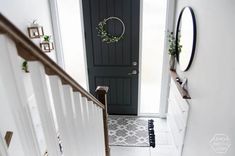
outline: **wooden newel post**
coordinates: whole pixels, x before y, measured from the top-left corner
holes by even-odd
[[[110,156],[109,140],[108,131],[108,120],[107,105],[107,93],[109,88],[106,86],[98,86],[96,90],[97,99],[103,104],[105,105],[105,109],[103,109],[103,118],[104,130],[105,148],[106,156]]]

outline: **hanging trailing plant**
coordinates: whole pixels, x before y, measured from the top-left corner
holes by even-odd
[[[100,36],[102,40],[102,42],[108,43],[112,43],[117,42],[122,39],[123,39],[123,36],[125,32],[125,26],[123,22],[120,18],[116,17],[109,17],[109,18],[102,20],[104,21],[99,22],[97,27],[96,28],[98,31],[98,36]],[[115,36],[111,34],[107,31],[107,21],[110,20],[118,20],[122,25],[122,32],[120,36]]]
[[[23,61],[22,66],[22,70],[26,72],[27,73],[29,73],[28,67],[28,63],[25,59],[25,61]]]

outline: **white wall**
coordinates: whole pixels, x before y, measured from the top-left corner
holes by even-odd
[[[181,9],[185,6],[191,6],[194,10],[196,16],[197,28],[197,43],[195,56],[191,68],[186,72],[176,71],[180,73],[181,77],[187,77],[188,81],[189,93],[193,99],[189,100],[191,109],[190,117],[183,155],[184,156],[215,156],[217,155],[210,146],[209,142],[215,134],[220,133],[227,135],[230,139],[232,143],[231,147],[225,155],[228,156],[235,156],[235,98],[235,82],[234,84],[235,76],[235,60],[234,62],[235,54],[234,48],[235,24],[235,1],[233,0],[185,0],[178,0],[177,9],[177,18]]]
[[[86,89],[88,89],[87,76],[85,49],[84,43],[83,38],[84,40],[82,17],[83,16],[81,11],[80,0],[57,0],[59,17],[60,23],[61,34],[63,47],[64,60],[65,66],[65,70],[80,84]]]
[[[12,22],[23,32],[28,36],[27,31],[27,26],[31,24],[33,22],[32,21],[36,19],[38,23],[44,27],[44,34],[47,35],[53,35],[51,19],[49,4],[49,0],[0,0],[0,12],[3,14]],[[55,51],[52,52],[48,54],[55,62],[56,60]],[[33,40],[32,40],[35,44],[39,45],[40,39],[35,39]]]

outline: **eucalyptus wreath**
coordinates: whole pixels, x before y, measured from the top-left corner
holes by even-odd
[[[123,39],[123,36],[125,32],[125,26],[122,20],[117,17],[110,17],[103,20],[104,21],[99,22],[97,28],[98,32],[98,36],[100,36],[102,40],[102,42],[111,43],[117,42],[122,39]],[[110,20],[113,19],[117,20],[121,22],[123,28],[122,33],[121,35],[117,36],[111,35],[113,34],[108,33],[107,28],[107,21]]]

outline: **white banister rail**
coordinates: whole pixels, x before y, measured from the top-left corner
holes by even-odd
[[[41,62],[44,66],[46,74],[51,75],[56,75],[60,77],[62,81],[63,84],[70,84],[74,91],[79,91],[82,95],[86,97],[90,100],[93,101],[102,108],[104,109],[104,105],[93,96],[89,93],[83,88],[70,76],[53,61],[44,53],[41,50],[38,46],[37,46],[26,36],[15,26],[0,13],[0,33],[6,34],[9,37],[15,42],[17,47],[19,56],[20,56],[26,60],[31,61],[37,60],[37,61]]]
[[[97,90],[98,100],[84,89],[62,69],[46,55],[16,27],[0,13],[0,100],[0,113],[5,115],[0,121],[0,135],[7,130],[13,131],[14,135],[10,146],[6,149],[4,141],[0,137],[0,154],[4,156],[44,156],[46,152],[50,156],[110,156],[108,143],[107,112],[107,98],[106,100],[107,88],[101,88]],[[24,84],[24,77],[26,74],[21,68],[22,58],[28,61],[29,73],[26,73],[31,79]],[[34,101],[36,112],[32,112],[30,103]],[[30,88],[30,97],[34,99],[29,101],[28,88]]]

